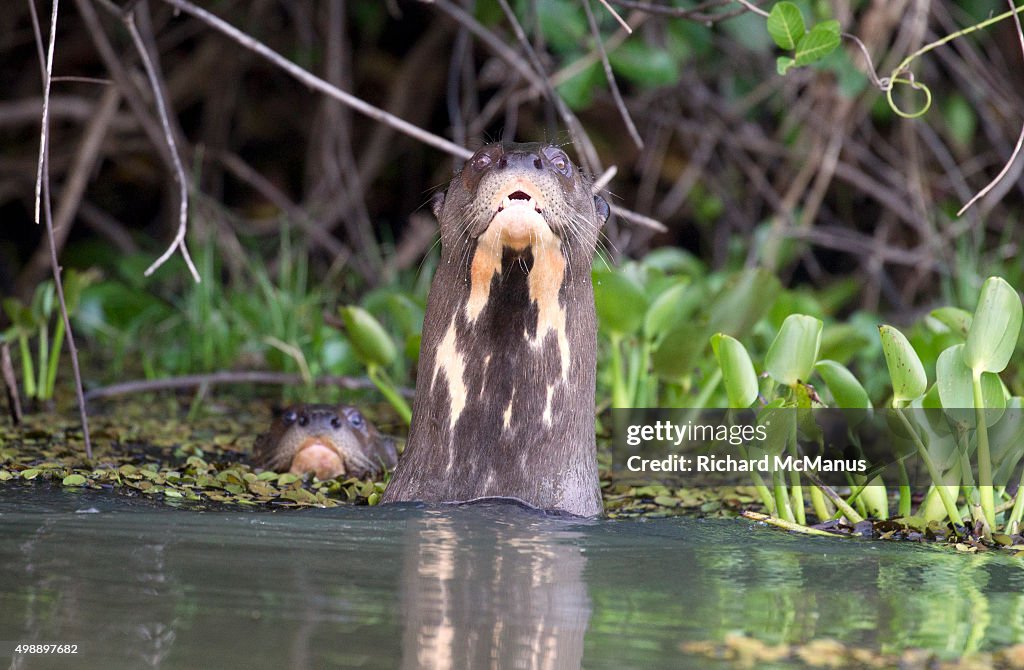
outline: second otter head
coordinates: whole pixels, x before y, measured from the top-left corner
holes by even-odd
[[[344,476],[360,478],[370,475],[376,476],[386,468],[392,468],[397,461],[397,453],[393,441],[383,436],[356,408],[345,405],[306,404],[289,407],[276,415],[269,432],[260,436],[254,446],[254,459],[257,465],[280,472],[289,471],[296,474],[314,473],[321,480]]]

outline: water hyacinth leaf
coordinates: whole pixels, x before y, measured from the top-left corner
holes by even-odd
[[[998,277],[989,277],[983,285],[977,308],[969,330],[963,356],[965,362],[971,370],[998,373],[1005,369],[1012,355],[1020,333],[1023,311],[1020,296],[1006,281]]]
[[[62,479],[62,485],[64,486],[75,487],[82,486],[87,482],[86,478],[80,474],[70,474]]]
[[[825,382],[837,406],[843,409],[871,409],[871,404],[868,394],[860,383],[848,368],[835,361],[826,359],[819,361],[814,365],[815,369]]]
[[[349,339],[358,357],[366,364],[377,365],[383,367],[389,366],[395,358],[397,352],[396,347],[390,336],[383,327],[370,313],[358,306],[346,306],[338,309],[344,321]]]
[[[797,43],[806,33],[805,23],[801,11],[794,2],[784,1],[774,5],[766,21],[766,27],[769,34],[777,46],[786,50],[794,50]]]
[[[948,348],[941,353],[936,362],[936,384],[943,409],[956,420],[972,426],[976,423],[974,408],[973,381],[972,370],[964,363],[963,354],[966,345],[960,344]],[[981,377],[982,399],[985,409],[987,425],[993,425],[999,420],[1006,405],[1002,384],[995,373],[983,373]]]
[[[816,26],[799,40],[796,47],[794,58],[796,66],[802,66],[811,64],[820,60],[836,49],[840,43],[837,23],[833,28],[829,21]]]
[[[927,389],[927,377],[922,363],[916,352],[907,339],[898,329],[887,325],[881,325],[879,330],[883,351],[893,388],[894,402],[901,403],[912,400],[924,394]]]
[[[973,315],[967,311],[959,308],[947,307],[938,308],[930,312],[929,316],[945,326],[951,331],[965,338],[966,338],[970,329],[973,319]]]
[[[593,283],[596,309],[600,325],[610,332],[626,335],[636,333],[643,325],[648,303],[642,287],[635,281],[622,272],[614,271],[599,271],[595,270],[593,274]]]
[[[777,335],[768,350],[765,361],[766,370],[775,381],[788,386],[792,386],[809,378],[818,354],[821,339],[822,323],[819,319],[801,314],[792,314],[785,319]]]
[[[721,333],[717,333],[711,337],[711,345],[723,375],[723,379],[731,408],[747,408],[756,400],[758,392],[758,379],[752,362],[744,346],[736,339]]]
[[[643,327],[645,336],[652,341],[657,341],[675,327],[683,315],[682,307],[689,282],[689,279],[682,279],[661,292],[652,302],[645,315]]]

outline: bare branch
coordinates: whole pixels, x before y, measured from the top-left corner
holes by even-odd
[[[51,210],[49,177],[47,168],[48,160],[48,144],[46,132],[48,125],[49,97],[59,0],[53,0],[53,4],[44,80],[44,98],[39,169],[37,177],[36,223],[38,224],[40,205],[44,215],[50,251],[50,258],[56,292],[65,329],[66,340],[72,363],[85,450],[87,458],[92,459],[91,438],[87,415],[77,349],[66,303],[60,265],[57,256],[53,218]],[[59,360],[51,360],[49,365],[57,365]]]
[[[976,202],[992,190],[1005,176],[1009,171],[1020,154],[1024,143],[1024,126],[1023,124],[1013,151],[1007,162],[995,178],[972,198],[957,212],[957,216],[960,216]],[[1022,55],[1024,55],[1024,34],[1018,12],[1013,0],[1008,0],[1010,6],[1018,37],[1021,45]]]
[[[162,88],[159,81],[158,76],[147,47],[138,30],[133,11],[123,15],[123,21],[131,36],[134,45],[142,61],[151,89],[173,165],[175,178],[179,188],[179,218],[177,232],[174,239],[162,255],[145,270],[144,275],[149,276],[169,259],[175,250],[179,250],[195,282],[199,283],[201,279],[188,250],[185,239],[187,231],[188,209],[188,184],[168,116]]]
[[[623,100],[611,67],[589,0],[582,0],[589,26],[597,48],[607,81],[617,109],[634,143],[638,149],[642,150],[645,145]],[[625,25],[628,31],[628,24]]]
[[[40,214],[43,176],[45,157],[47,148],[49,129],[49,106],[53,61],[53,55],[55,48],[56,28],[59,4],[59,0],[53,0],[50,27],[49,39],[44,70],[43,104],[41,125],[39,154],[36,177],[34,216],[35,224],[40,224]],[[33,7],[33,16],[35,16],[33,0],[28,0]],[[40,37],[37,29],[36,36]]]

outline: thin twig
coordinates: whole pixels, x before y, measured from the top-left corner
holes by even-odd
[[[40,224],[40,215],[44,163],[49,135],[49,106],[53,60],[53,55],[55,48],[56,27],[59,4],[59,0],[52,0],[52,8],[49,39],[44,69],[44,85],[39,154],[36,177],[35,194],[34,219],[36,224]],[[31,5],[33,0],[29,0]]]
[[[596,19],[592,10],[589,0],[582,0],[590,29],[598,51],[605,75],[617,109],[636,147],[642,151],[644,147],[644,143],[624,102],[616,80],[603,43]],[[605,0],[600,0],[606,5]],[[629,24],[624,24],[627,29]]]
[[[622,27],[627,33],[632,34],[633,30],[630,26],[613,7],[611,7],[607,0],[599,0],[605,8]]]
[[[10,353],[10,343],[5,341],[0,346],[0,377],[4,382],[9,411],[13,425],[17,426],[21,423],[22,417],[22,411],[17,381]]]
[[[815,528],[804,526],[775,517],[764,514],[746,510],[741,512],[741,516],[756,521],[762,522],[771,525],[793,532],[810,535],[836,538],[837,534],[831,533]]]
[[[592,185],[592,191],[596,194],[606,187],[609,182],[616,176],[618,170],[617,166],[613,165],[605,170],[602,174],[595,179]]]
[[[659,233],[667,232],[668,228],[660,221],[634,211],[619,206],[614,204],[610,204],[610,208],[616,215],[629,222],[655,231]]]
[[[747,0],[736,0],[750,11],[762,16],[766,18],[769,17],[769,13],[753,4]]]
[[[53,0],[48,49],[46,56],[46,73],[44,79],[44,100],[40,142],[41,146],[40,165],[37,182],[36,220],[38,224],[40,204],[44,215],[50,250],[50,258],[55,288],[65,329],[66,340],[71,357],[85,450],[87,458],[92,459],[91,438],[87,415],[77,349],[66,303],[60,265],[57,256],[53,218],[51,209],[48,164],[49,147],[47,137],[50,81],[55,43],[59,0]],[[49,365],[57,365],[59,360],[51,360]]]
[[[957,216],[960,216],[976,202],[992,190],[1004,177],[1009,171],[1020,153],[1024,144],[1024,126],[1023,124],[1013,151],[1010,157],[1002,169],[993,180],[973,197],[957,212]],[[1013,0],[1008,0],[1022,50],[1022,55],[1024,55],[1024,33],[1019,16],[1018,9],[1015,5]]]
[[[168,116],[162,88],[155,68],[146,45],[137,27],[134,12],[123,14],[123,21],[131,36],[134,45],[141,59],[150,85],[173,166],[173,170],[179,189],[179,207],[178,228],[174,239],[162,255],[158,258],[145,270],[144,275],[149,276],[167,261],[175,251],[179,250],[195,282],[199,283],[201,278],[192,260],[185,241],[188,219],[188,184]]]

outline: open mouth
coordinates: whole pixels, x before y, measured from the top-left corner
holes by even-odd
[[[540,204],[534,197],[521,190],[516,190],[504,197],[499,206],[497,212],[500,213],[512,207],[527,208],[531,208],[538,213],[543,212]]]

